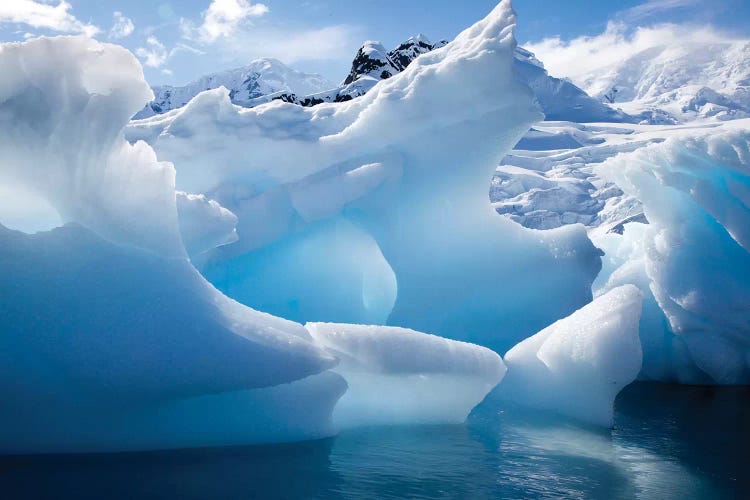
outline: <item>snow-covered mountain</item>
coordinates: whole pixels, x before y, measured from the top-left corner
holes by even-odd
[[[252,105],[254,99],[269,95],[281,93],[293,93],[303,95],[312,94],[333,88],[335,84],[320,75],[300,72],[288,67],[278,60],[270,58],[261,58],[253,61],[246,66],[204,76],[186,86],[159,86],[153,88],[155,99],[136,115],[135,118],[145,118],[184,106],[194,97],[201,92],[224,86],[229,90],[233,102],[240,105]]]
[[[339,86],[326,92],[310,95],[288,94],[277,97],[285,101],[305,106],[312,106],[325,102],[342,102],[365,94],[380,81],[391,77],[401,72],[415,59],[420,55],[441,47],[448,43],[445,39],[433,44],[425,35],[420,34],[408,39],[395,48],[389,51],[379,41],[366,41],[358,50],[353,60],[350,72]]]
[[[358,50],[352,62],[350,72],[338,86],[318,75],[298,72],[273,59],[259,59],[244,67],[206,76],[184,87],[154,87],[155,99],[134,117],[145,118],[184,106],[191,99],[201,92],[223,86],[230,90],[230,97],[234,103],[246,107],[251,107],[276,99],[304,106],[313,106],[325,102],[342,102],[365,94],[380,81],[391,77],[401,72],[420,55],[445,46],[448,42],[443,40],[433,43],[424,34],[418,34],[389,51],[379,41],[366,41]],[[591,97],[568,80],[556,78],[549,75],[542,64],[531,52],[519,47],[515,53],[515,69],[519,78],[534,91],[540,106],[549,120],[561,120],[581,122],[631,122],[637,121],[625,113]]]
[[[518,77],[534,91],[540,106],[549,120],[562,120],[584,122],[631,122],[636,121],[627,114],[591,97],[568,80],[556,78],[549,75],[540,61],[536,59],[532,53],[518,46],[515,52],[514,66]],[[353,61],[350,72],[339,88],[324,93],[308,96],[288,95],[280,96],[283,100],[306,106],[316,105],[322,102],[340,102],[365,94],[379,81],[389,78],[402,71],[418,56],[444,46],[448,41],[442,40],[434,44],[425,36],[421,34],[407,40],[388,52],[380,42],[368,41],[359,49]]]
[[[646,118],[665,110],[676,121],[688,121],[698,118],[734,119],[750,116],[750,41],[668,44],[649,48],[622,60],[617,61],[608,67],[575,78],[575,82],[595,98],[604,99],[608,96],[615,101],[615,105],[633,114],[645,113]]]
[[[556,78],[549,75],[544,66],[532,53],[518,46],[515,52],[515,69],[520,78],[533,90],[547,120],[582,122],[631,122],[635,120],[620,110],[614,109],[601,101],[592,97],[568,80]]]

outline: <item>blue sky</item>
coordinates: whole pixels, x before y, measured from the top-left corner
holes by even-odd
[[[388,47],[394,46],[409,36],[420,32],[432,39],[451,38],[487,13],[497,3],[493,0],[438,1],[434,0],[361,0],[357,1],[331,0],[264,0],[258,3],[247,0],[110,0],[0,0],[0,41],[16,41],[30,36],[69,33],[85,33],[98,39],[123,45],[135,53],[144,65],[146,76],[152,84],[185,83],[203,74],[239,66],[257,57],[275,57],[300,70],[318,72],[335,81],[343,79],[354,53],[364,39],[380,40]],[[626,37],[637,28],[671,23],[670,36],[678,42],[697,28],[709,29],[719,37],[750,38],[750,0],[633,0],[611,1],[575,0],[515,0],[514,5],[519,17],[516,35],[520,43],[538,47],[541,52],[551,45],[539,44],[543,39],[551,40],[558,50],[576,42],[617,30]]]

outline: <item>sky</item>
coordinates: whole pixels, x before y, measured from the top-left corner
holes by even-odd
[[[261,0],[59,0],[0,0],[0,41],[19,41],[39,35],[81,34],[124,46],[133,52],[143,64],[146,77],[152,85],[184,84],[205,74],[241,66],[258,57],[274,57],[298,70],[319,73],[334,81],[341,81],[348,72],[354,54],[364,40],[379,40],[387,47],[393,47],[410,36],[422,33],[432,40],[450,39],[485,15],[497,4],[495,0],[411,0],[407,2],[395,0]],[[586,59],[621,57],[654,43],[685,43],[695,37],[718,41],[750,38],[750,0],[514,0],[514,6],[518,16],[516,35],[519,43],[533,49],[554,76],[566,76]]]

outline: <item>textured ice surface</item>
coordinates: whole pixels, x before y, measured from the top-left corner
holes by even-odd
[[[237,217],[231,212],[220,205],[214,200],[209,199],[204,195],[195,195],[177,191],[176,198],[180,232],[185,248],[190,256],[196,256],[220,246],[235,242],[238,238],[236,231]]]
[[[184,255],[179,235],[174,198],[174,171],[169,164],[157,161],[155,153],[144,143],[130,144],[123,139],[122,129],[137,108],[152,95],[137,61],[127,50],[95,44],[76,37],[39,38],[23,44],[4,44],[0,56],[0,107],[0,180],[7,186],[17,185],[33,192],[47,201],[60,215],[62,222],[80,222],[110,240],[134,245],[172,256]],[[67,61],[52,65],[51,61]]]
[[[127,50],[81,37],[62,37],[1,46],[0,120],[5,134],[0,134],[0,176],[4,186],[34,193],[69,224],[45,233],[26,234],[0,226],[0,374],[0,392],[6,404],[0,423],[0,451],[13,452],[115,450],[293,440],[332,434],[331,410],[346,386],[342,379],[332,373],[318,375],[313,382],[296,382],[334,366],[336,359],[317,346],[302,325],[247,308],[216,291],[187,260],[179,225],[172,165],[159,162],[148,144],[126,142],[121,131],[131,115],[151,96],[137,61]],[[187,243],[211,247],[231,235],[232,215],[202,198],[180,195]],[[218,218],[228,222],[212,226],[213,236],[201,220]],[[255,410],[233,417],[230,412],[246,408]],[[305,411],[291,403],[305,400]]]
[[[613,289],[564,319],[558,321],[512,348],[504,357],[508,372],[500,388],[502,395],[521,404],[536,408],[552,410],[573,418],[596,425],[611,426],[614,400],[620,390],[635,379],[641,367],[642,356],[638,333],[642,294],[634,285],[625,285]]]
[[[334,422],[343,427],[358,425],[411,423],[459,423],[464,421],[469,413],[502,378],[506,370],[502,360],[494,351],[475,345],[456,341],[403,328],[325,323],[307,323],[306,327],[316,341],[341,360],[334,371],[342,375],[350,387],[334,410]]]
[[[660,144],[616,157],[599,167],[599,173],[615,181],[625,191],[642,201],[650,226],[633,232],[626,224],[622,242],[612,241],[605,243],[616,252],[618,248],[630,248],[629,255],[608,277],[609,282],[621,282],[628,279],[644,287],[646,281],[654,299],[663,313],[661,323],[652,318],[641,330],[648,364],[644,369],[645,374],[656,378],[691,383],[742,384],[750,381],[750,226],[750,137],[746,121],[738,121],[711,132],[687,131]]]
[[[329,291],[339,286],[348,297],[364,297],[361,269],[331,264],[325,245],[318,244],[306,252],[305,273],[296,273],[275,296],[253,293],[254,287],[270,290],[280,275],[258,272],[276,266],[298,268],[291,257],[308,248],[318,228],[342,221],[356,226],[377,245],[363,261],[385,259],[395,275],[397,292],[393,308],[382,313],[386,323],[482,343],[502,350],[591,300],[590,285],[599,269],[599,255],[580,226],[544,233],[529,232],[495,214],[487,199],[487,185],[498,162],[540,115],[534,104],[534,96],[514,72],[514,16],[507,0],[449,44],[419,56],[401,73],[380,82],[363,97],[339,104],[324,103],[309,109],[277,101],[250,109],[233,106],[225,90],[203,92],[180,110],[130,124],[126,133],[129,140],[146,139],[161,157],[177,164],[177,188],[216,200],[237,216],[239,241],[213,252],[203,270],[220,287],[254,307],[287,312],[298,321],[366,322],[373,318],[365,306],[352,307],[364,315],[322,314],[326,311],[343,311],[340,294],[310,294],[313,289]],[[290,258],[284,262],[276,252],[265,251],[272,244],[281,246]]]

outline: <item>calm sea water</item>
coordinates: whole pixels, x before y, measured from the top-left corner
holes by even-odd
[[[616,428],[610,434],[539,415],[525,415],[490,398],[474,412],[465,425],[370,428],[348,431],[331,440],[292,445],[151,453],[0,459],[0,498],[184,499],[265,498],[374,499],[407,498],[423,499],[546,498],[679,498],[750,498],[750,388],[724,388],[682,387],[658,384],[633,384],[620,394],[616,407]]]

